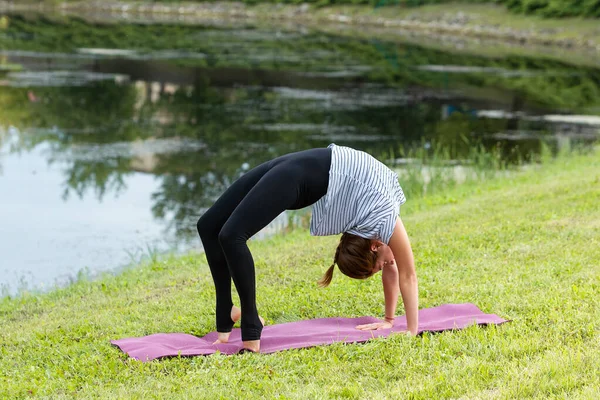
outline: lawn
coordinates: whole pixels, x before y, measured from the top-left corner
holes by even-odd
[[[203,335],[214,329],[212,282],[204,256],[195,254],[158,260],[94,282],[82,281],[60,291],[0,300],[0,398],[299,398],[439,399],[600,398],[600,154],[568,157],[477,184],[469,183],[425,199],[409,199],[401,213],[412,241],[420,285],[421,308],[448,303],[473,302],[484,311],[513,320],[509,324],[413,337],[399,335],[358,345],[341,344],[265,355],[253,354],[168,359],[144,363],[132,360],[108,343],[111,339],[162,332],[184,332]],[[258,306],[268,324],[331,316],[383,315],[383,297],[379,277],[364,281],[349,280],[336,271],[331,287],[319,290],[315,283],[331,262],[337,237],[313,238],[302,229],[268,240],[250,242],[257,264]]]

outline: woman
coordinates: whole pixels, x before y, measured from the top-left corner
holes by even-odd
[[[254,263],[246,241],[284,211],[298,209],[313,205],[310,230],[312,235],[322,236],[343,233],[336,251],[333,264],[318,283],[323,286],[330,284],[336,263],[344,274],[352,278],[365,279],[382,270],[385,304],[385,321],[357,326],[358,329],[389,329],[393,323],[399,291],[402,295],[409,331],[416,335],[418,326],[418,288],[412,251],[404,226],[398,216],[400,206],[405,200],[397,175],[383,164],[365,152],[332,144],[327,148],[313,149],[285,155],[259,165],[234,182],[205,214],[199,220],[197,225],[216,289],[216,320],[218,339],[215,343],[227,343],[233,324],[239,317],[239,310],[233,306],[231,295],[232,278],[241,301],[241,320],[242,340],[245,349],[258,353],[263,325],[256,308]]]

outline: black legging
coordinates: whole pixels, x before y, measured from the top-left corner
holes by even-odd
[[[269,223],[283,211],[303,208],[316,202],[327,193],[331,160],[331,148],[318,148],[285,155],[264,163],[253,169],[234,182],[199,220],[197,226],[214,282],[216,291],[216,324],[218,332],[230,332],[234,324],[230,316],[232,306],[231,285],[232,277],[240,299],[242,313],[241,328],[243,341],[259,340],[263,326],[259,319],[255,299],[255,280],[254,261],[246,243],[248,239]]]

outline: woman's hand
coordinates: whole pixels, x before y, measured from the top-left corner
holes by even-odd
[[[379,322],[366,324],[356,326],[356,329],[363,330],[378,330],[389,329],[393,327],[392,323],[388,321],[383,321]]]

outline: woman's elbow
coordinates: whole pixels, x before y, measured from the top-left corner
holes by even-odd
[[[403,269],[399,271],[399,278],[401,282],[417,282],[417,276],[416,271],[412,268],[406,268],[408,269]]]

